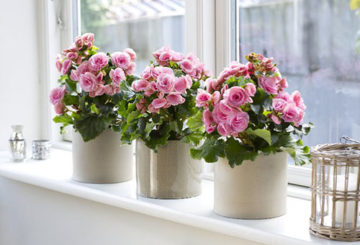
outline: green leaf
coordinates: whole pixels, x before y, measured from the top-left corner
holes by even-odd
[[[246,146],[238,141],[231,137],[227,141],[225,147],[225,153],[226,157],[228,160],[231,167],[233,167],[236,165],[241,165],[244,160],[249,160],[253,161],[257,157],[258,153],[250,149]]]
[[[98,115],[100,112],[100,111],[96,106],[95,104],[92,104],[90,108],[92,110],[90,111]]]
[[[128,123],[130,123],[134,120],[138,118],[138,117],[141,113],[138,111],[132,111],[129,115],[128,113],[127,119],[126,119]]]
[[[259,137],[263,139],[270,145],[271,145],[271,134],[269,130],[263,129],[258,129],[254,130],[250,128],[248,128],[245,132],[249,134],[249,135],[253,135]]]
[[[56,123],[62,123],[68,125],[68,124],[72,124],[73,122],[72,118],[71,116],[67,114],[62,114],[64,115],[58,115],[53,118],[53,121]]]
[[[77,82],[73,81],[70,79],[66,79],[65,82],[67,89],[71,91],[72,92],[76,92]]]
[[[202,158],[207,162],[216,162],[218,159],[218,157],[223,157],[225,156],[224,149],[224,142],[216,139],[217,138],[207,138],[203,144],[200,147],[196,148],[192,148],[190,151],[191,156],[196,159],[200,159]]]
[[[149,138],[150,139],[143,139],[148,147],[151,149],[153,149],[156,151],[158,147],[166,144],[170,136],[170,132],[171,130],[169,124],[165,123],[163,124],[162,124],[158,130],[155,130],[151,131]]]
[[[202,121],[202,111],[198,111],[196,114],[188,119],[186,124],[189,128],[192,131],[196,131],[200,130],[203,131],[204,129],[204,125]]]
[[[63,103],[66,105],[77,105],[75,106],[79,105],[79,98],[78,96],[74,96],[69,94],[65,94],[63,99]]]
[[[107,124],[103,119],[96,116],[88,115],[76,121],[75,120],[74,125],[76,130],[78,130],[82,137],[85,142],[89,141],[89,140],[93,139],[99,135],[105,130],[108,125]]]

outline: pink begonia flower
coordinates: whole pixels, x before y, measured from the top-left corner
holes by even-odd
[[[246,112],[240,111],[241,112],[237,112],[230,117],[228,121],[228,124],[232,131],[236,133],[238,133],[244,131],[248,126],[249,120],[249,116]]]
[[[282,114],[282,119],[286,122],[299,122],[299,118],[301,115],[301,111],[303,111],[299,108],[293,103],[288,103],[285,107]]]
[[[56,113],[60,115],[61,114],[63,114],[65,107],[65,106],[62,102],[58,102],[60,103],[55,104],[54,109]]]
[[[289,93],[285,92],[280,92],[282,93],[277,94],[275,98],[284,100],[284,101],[288,102],[292,102],[291,95],[290,97]]]
[[[298,127],[300,123],[301,123],[303,119],[305,114],[304,110],[300,109],[299,115],[298,116],[294,123],[296,124],[294,125]]]
[[[156,84],[153,82],[151,82],[148,87],[144,94],[144,96],[149,97],[156,91],[157,91]]]
[[[90,92],[89,91],[89,96],[92,97],[100,96],[103,95],[106,91],[106,87],[102,84],[98,84],[95,90]]]
[[[78,81],[79,79],[78,71],[73,69],[71,70],[70,79],[74,81]]]
[[[202,120],[205,126],[205,128],[206,132],[210,134],[216,129],[216,125],[213,119],[212,114],[209,110],[205,110],[203,113],[203,115]]]
[[[225,101],[220,101],[219,103],[215,105],[213,112],[212,110],[212,115],[215,122],[215,123],[226,122],[228,119],[231,114],[232,116],[232,108],[227,105],[223,102]]]
[[[63,75],[67,74],[72,64],[71,60],[67,59],[63,62],[63,64],[61,72]]]
[[[94,55],[89,59],[89,64],[88,64],[90,69],[94,71],[99,71],[103,68],[108,65],[108,59],[109,59],[107,55],[106,54],[101,52]]]
[[[146,111],[146,101],[143,97],[142,99],[140,99],[138,103],[136,105],[137,111],[138,109],[141,113],[145,113]]]
[[[157,113],[161,110],[160,109],[156,109],[151,103],[148,107],[148,111],[152,113]]]
[[[275,124],[280,125],[281,124],[281,120],[278,116],[274,114],[270,114],[269,117]]]
[[[154,99],[151,104],[155,109],[159,109],[163,107],[167,104],[167,100],[163,98],[156,98],[158,99]]]
[[[120,86],[121,82],[122,81],[126,79],[124,71],[120,68],[116,68],[115,70],[113,69],[111,69],[109,74],[111,79],[112,79],[113,85],[117,87]]]
[[[175,52],[173,51],[171,55],[171,60],[175,62],[178,62],[184,59],[184,55],[181,53]]]
[[[217,125],[217,130],[220,135],[225,136],[225,137],[230,135],[231,133],[231,128],[224,122],[222,122]]]
[[[83,37],[76,37],[74,43],[77,48],[81,49],[83,47],[84,43],[83,39],[81,38]]]
[[[219,103],[220,99],[221,96],[219,91],[215,91],[212,95],[211,101],[213,106]]]
[[[275,111],[279,112],[283,112],[284,109],[288,103],[288,102],[280,98],[274,98],[272,102],[272,107],[273,107]]]
[[[250,83],[248,83],[245,85],[245,89],[246,91],[249,96],[254,96],[256,92],[256,88],[254,84]]]
[[[184,98],[179,94],[170,94],[166,96],[166,99],[169,105],[175,106],[181,104],[183,104],[185,102],[185,98]]]
[[[228,86],[226,83],[221,89],[220,94],[223,95],[224,95],[224,93],[228,90]]]
[[[80,75],[80,79],[79,83],[81,88],[86,92],[91,92],[96,90],[98,83],[96,77],[93,73],[89,72],[85,72],[87,73]]]
[[[79,76],[83,74],[85,74],[85,73],[90,71],[89,66],[89,62],[87,61],[85,61],[79,65],[77,69],[78,74]]]
[[[61,61],[61,57],[58,55],[56,58],[56,67],[59,73],[60,71],[61,73],[62,68],[62,64],[63,65]]]
[[[306,107],[299,91],[294,91],[292,94],[292,98],[297,107],[298,107],[303,110],[307,109],[306,108]]]
[[[130,48],[127,48],[123,51],[126,53],[130,56],[130,60],[133,61],[137,60],[136,59],[136,54],[134,50]]]
[[[133,62],[131,63],[130,63],[128,67],[125,71],[126,76],[127,75],[131,75],[134,74],[136,68],[136,64]]]
[[[103,85],[104,81],[102,81],[103,77],[103,73],[101,72],[99,72],[96,76],[96,80],[98,83],[102,83]]]
[[[92,46],[94,42],[94,34],[92,33],[87,33],[83,34],[81,38],[82,38],[84,44],[88,46],[88,48],[92,47]]]
[[[68,52],[70,53],[66,53],[68,54],[66,55],[68,59],[72,60],[76,60],[78,57],[78,53],[74,52]]]
[[[116,92],[116,90],[110,85],[105,85],[105,89],[104,87],[105,91],[105,94],[111,96],[115,94]]]
[[[199,107],[204,107],[208,106],[209,101],[210,103],[211,98],[211,94],[201,89],[199,89],[196,97],[196,106]]]
[[[152,74],[151,69],[153,69],[153,64],[151,68],[151,66],[146,67],[144,71],[141,73],[141,77],[146,80],[150,80],[152,78]]]
[[[171,92],[174,86],[175,78],[176,77],[172,74],[162,73],[158,76],[156,86],[158,90],[162,92],[167,93]]]
[[[190,75],[191,74],[193,74],[194,69],[193,65],[191,61],[187,59],[186,59],[182,61],[181,61],[180,65],[182,70],[186,73]]]
[[[169,51],[165,51],[159,55],[159,61],[164,62],[170,61],[171,56],[170,49]]]
[[[215,90],[216,83],[216,79],[210,78],[208,78],[207,80],[206,78],[205,85],[207,92],[211,93],[214,89]]]
[[[111,60],[112,64],[116,66],[125,70],[128,69],[129,66],[131,62],[131,59],[129,54],[122,52],[116,52],[110,55],[112,56]]]
[[[236,86],[235,86],[225,91],[224,96],[224,98],[228,104],[235,107],[239,107],[244,104],[253,102],[247,93],[243,88]]]
[[[278,94],[279,90],[279,85],[280,79],[281,78],[273,76],[275,77],[259,77],[258,80],[259,85],[263,90],[269,94]]]
[[[133,88],[135,92],[146,91],[150,85],[148,81],[141,79],[142,80],[138,80],[134,82],[133,81],[132,88]]]
[[[49,95],[50,101],[53,105],[55,105],[62,101],[62,100],[64,96],[66,91],[66,87],[64,86],[60,86],[62,87],[54,88],[50,93],[50,97]]]
[[[181,77],[176,78],[174,85],[174,87],[175,91],[181,93],[185,93],[187,88],[188,88],[188,84],[187,80],[185,76],[181,76]]]
[[[286,79],[284,78],[282,78],[279,83],[280,89],[281,91],[289,86],[288,85],[288,84]]]

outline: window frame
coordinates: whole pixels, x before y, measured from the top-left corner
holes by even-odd
[[[236,0],[225,1],[221,0],[185,0],[185,51],[193,53],[203,60],[207,68],[214,72],[214,75],[219,74],[229,63],[232,60],[238,59],[237,52],[233,52],[239,45],[235,42],[240,38],[235,38],[236,32],[235,32],[238,15],[236,4]],[[42,103],[42,121],[47,131],[47,137],[52,139],[55,144],[62,145],[65,140],[69,141],[69,137],[64,137],[59,134],[59,126],[54,124],[51,119],[55,115],[47,100],[50,89],[56,85],[57,76],[57,72],[52,62],[60,51],[70,45],[74,36],[78,34],[80,28],[79,13],[80,9],[79,6],[80,0],[65,1],[59,0],[48,1],[42,0],[42,6],[43,10],[41,16],[42,30],[44,30],[40,35],[45,38],[41,45],[45,47],[45,51],[41,58],[41,67],[43,71],[42,79],[44,86],[42,91],[44,100]],[[288,183],[304,186],[310,186],[311,176],[311,168],[288,165]],[[213,178],[213,164],[206,164],[204,178],[209,179]],[[75,10],[78,18],[74,19],[73,16]],[[78,27],[77,31],[73,29],[75,23]]]

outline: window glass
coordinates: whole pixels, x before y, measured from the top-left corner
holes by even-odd
[[[137,54],[137,63],[136,73],[140,74],[144,68],[148,65],[150,60],[153,60],[152,52],[166,45],[179,52],[184,52],[185,40],[184,27],[185,23],[184,19],[185,5],[184,0],[80,0],[80,33],[91,32],[95,34],[95,44],[103,51],[108,52],[121,51],[128,47],[133,48]]]
[[[288,91],[299,90],[303,95],[307,108],[305,122],[310,121],[314,123],[315,127],[309,136],[305,137],[304,143],[312,146],[320,143],[339,142],[339,138],[345,135],[360,140],[360,48],[360,43],[356,41],[360,25],[360,17],[355,10],[350,10],[350,0],[237,0],[236,13],[236,47],[234,51],[241,61],[245,63],[244,56],[250,52],[258,52],[275,59],[283,76],[287,78],[289,85]]]

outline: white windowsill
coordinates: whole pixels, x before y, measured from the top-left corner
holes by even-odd
[[[71,180],[71,152],[53,149],[51,159],[44,161],[27,160],[22,163],[11,163],[8,159],[8,153],[0,152],[0,176],[32,185],[105,204],[123,209],[198,228],[256,242],[268,244],[348,244],[320,239],[312,236],[308,233],[310,210],[310,201],[298,198],[288,197],[288,213],[284,216],[278,218],[262,220],[242,220],[225,218],[217,215],[212,211],[213,201],[213,182],[207,180],[203,180],[203,194],[196,198],[176,200],[162,200],[137,197],[136,192],[136,181],[131,181],[118,184],[110,184],[106,185],[77,183]]]

